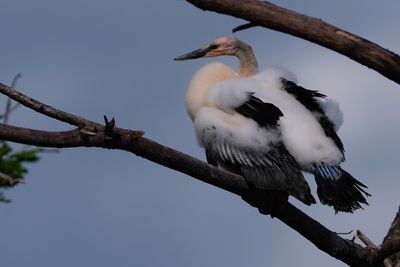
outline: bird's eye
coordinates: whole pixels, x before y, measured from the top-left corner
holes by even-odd
[[[219,47],[218,46],[217,44],[213,44],[209,46],[209,49],[213,50]]]

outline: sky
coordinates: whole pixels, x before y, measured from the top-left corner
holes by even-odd
[[[238,197],[126,152],[91,148],[75,148],[44,154],[40,162],[29,167],[26,183],[6,192],[12,204],[0,204],[1,222],[0,265],[9,267],[38,266],[44,267],[63,266],[176,266],[317,266],[336,267],[345,265],[323,253],[294,231],[276,219],[262,216]],[[176,56],[195,49],[218,37],[231,34],[231,29],[244,21],[227,16],[202,11],[184,1],[68,0],[6,0],[1,2],[0,31],[0,82],[9,84],[16,73],[23,73],[16,89],[54,107],[100,122],[103,115],[114,116],[118,127],[144,130],[146,137],[204,160],[203,151],[197,144],[191,122],[185,111],[183,99],[187,85],[195,71],[208,62],[221,61],[236,68],[238,62],[232,58],[218,58],[179,62],[172,61]],[[306,88],[317,89],[338,101],[344,113],[344,124],[339,132],[346,149],[346,161],[343,167],[368,186],[373,197],[369,199],[370,205],[354,214],[335,214],[332,208],[318,204],[308,207],[292,199],[292,203],[334,231],[340,232],[361,229],[378,245],[386,233],[400,203],[398,169],[398,159],[400,128],[397,117],[400,112],[400,87],[377,73],[330,50],[291,36],[266,29],[254,28],[235,35],[253,46],[261,68],[269,66],[282,66],[295,73],[300,84]],[[276,0],[276,4],[316,17],[371,40],[395,52],[400,52],[400,37],[398,33],[400,3],[394,0],[381,3],[374,1],[358,1]],[[72,128],[21,107],[10,119],[10,124],[44,130],[66,130]],[[315,196],[314,179],[308,179]]]

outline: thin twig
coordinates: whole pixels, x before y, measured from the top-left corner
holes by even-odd
[[[357,230],[356,233],[357,236],[368,248],[377,249],[377,246],[364,234],[361,230]]]
[[[9,117],[10,113],[11,113],[18,108],[20,104],[17,101],[17,104],[13,106],[12,105],[12,99],[8,97],[7,100],[4,114],[2,115],[4,124],[7,124],[9,120]],[[15,88],[16,85],[18,80],[19,80],[22,75],[23,74],[19,73],[15,75],[11,83],[11,87],[14,88]]]
[[[258,24],[250,22],[250,23],[243,24],[236,27],[232,29],[232,31],[233,33],[245,30],[251,28],[259,26]]]
[[[347,232],[336,232],[336,234],[341,235],[348,235],[352,233],[354,231],[352,230],[351,230]]]
[[[393,239],[384,243],[379,247],[376,246],[361,230],[357,230],[356,234],[359,239],[370,249],[374,251],[371,252],[374,254],[372,258],[374,262],[381,262],[384,258],[383,263],[385,267],[393,267],[393,264],[389,257],[391,255],[394,253],[398,252],[400,249],[400,239],[393,242],[389,242],[393,240]]]
[[[16,185],[17,184],[23,183],[23,179],[21,178],[13,178],[10,176],[2,172],[0,172],[0,180],[4,183],[11,187]]]

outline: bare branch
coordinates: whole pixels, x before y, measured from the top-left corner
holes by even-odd
[[[327,23],[320,19],[303,15],[275,5],[267,1],[249,0],[186,0],[190,3],[203,10],[208,10],[229,15],[247,20],[252,24],[242,26],[246,28],[257,25],[293,35],[320,45],[344,55],[376,71],[400,85],[400,57],[396,54],[376,44],[358,36]]]
[[[7,124],[8,122],[10,113],[11,113],[21,105],[17,102],[17,104],[13,106],[12,105],[12,100],[11,98],[7,98],[7,100],[4,114],[0,117],[3,119],[3,123]],[[20,74],[22,73],[17,73],[19,74],[15,75],[12,81],[11,86],[13,88],[15,87],[17,82],[22,75]]]
[[[232,29],[233,34],[234,33],[236,32],[245,30],[251,28],[259,26],[260,25],[258,25],[254,23],[250,22],[250,23],[243,24],[236,27]]]
[[[336,234],[341,235],[348,235],[352,233],[354,231],[352,230],[351,230],[347,232],[336,232]]]
[[[22,76],[22,75],[21,73],[17,73],[14,77],[11,83],[10,87],[15,88],[18,81]]]
[[[383,242],[384,243],[395,238],[400,238],[400,206],[399,209],[392,222],[387,234],[384,239]],[[390,259],[396,267],[400,267],[400,252],[391,256]]]
[[[400,250],[400,237],[398,237],[385,242],[379,247],[374,256],[374,261],[376,262],[380,262],[382,261],[393,254],[399,252]]]
[[[375,248],[377,248],[375,244],[360,230],[357,230],[356,234],[359,239],[369,248],[377,249]]]
[[[13,178],[10,176],[2,172],[0,172],[0,181],[5,184],[11,187],[12,187],[18,184],[23,183],[23,179],[17,178]]]
[[[374,255],[375,259],[372,261],[378,262],[382,261],[377,255],[378,251],[379,248],[360,230],[357,230],[356,234],[359,239],[371,250],[371,254]],[[383,264],[386,267],[393,267],[393,264],[390,259],[386,257],[383,261]]]
[[[77,147],[81,146],[90,147],[98,147],[125,150],[165,166],[187,174],[197,179],[233,193],[241,196],[249,193],[249,188],[243,177],[217,168],[171,148],[159,144],[147,138],[131,138],[132,131],[124,130],[126,129],[115,128],[115,132],[117,136],[110,139],[106,132],[105,127],[98,129],[95,135],[88,135],[82,132],[78,129],[70,131],[60,132],[51,132],[27,129],[8,125],[0,124],[0,138],[16,142],[40,146],[57,147]],[[286,204],[272,215],[277,218],[301,234],[307,239],[314,243],[317,247],[331,255],[347,263],[352,264],[360,261],[364,263],[367,258],[367,251],[358,245],[347,240],[343,239],[317,222],[289,203]],[[354,254],[359,255],[354,258]]]

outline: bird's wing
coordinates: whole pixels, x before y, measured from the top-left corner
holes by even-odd
[[[253,93],[248,93],[248,100],[241,105],[235,109],[236,111],[244,116],[253,119],[256,123],[262,127],[275,127],[279,118],[284,115],[279,108],[274,105],[270,103],[265,103],[259,99],[260,98],[255,97]]]
[[[293,96],[302,104],[309,110],[311,111],[318,120],[322,127],[327,137],[331,138],[343,154],[344,150],[344,145],[339,137],[336,132],[336,128],[340,127],[340,125],[336,126],[333,122],[332,118],[328,117],[326,112],[324,108],[334,108],[336,107],[330,104],[326,105],[321,104],[321,99],[325,99],[326,95],[322,94],[315,90],[310,90],[298,85],[294,82],[282,79],[283,89]],[[340,110],[336,111],[336,112],[341,114]],[[336,106],[337,110],[338,108],[337,104]]]
[[[280,134],[277,123],[282,113],[277,107],[269,103],[265,103],[248,92],[246,101],[235,108],[236,113],[230,114],[217,108],[203,107],[196,116],[195,123],[196,130],[200,143],[205,147],[208,162],[244,176],[248,182],[260,189],[284,191],[309,205],[315,203],[314,199],[299,167],[293,157],[289,154],[281,141]]]

